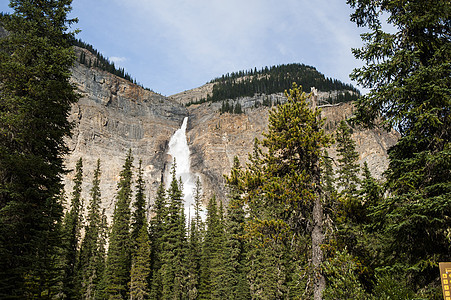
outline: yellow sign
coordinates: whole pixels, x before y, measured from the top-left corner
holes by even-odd
[[[442,285],[444,300],[451,300],[451,262],[442,262],[440,263],[439,264],[441,281]]]

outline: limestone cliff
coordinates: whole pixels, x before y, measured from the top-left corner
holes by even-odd
[[[88,68],[80,64],[76,64],[72,73],[72,80],[83,97],[73,106],[69,119],[75,123],[72,138],[66,141],[72,153],[66,158],[66,164],[69,169],[73,169],[78,158],[82,157],[84,161],[84,199],[89,199],[88,194],[91,184],[94,169],[97,159],[101,158],[101,189],[104,207],[107,214],[111,216],[114,210],[114,199],[118,178],[128,150],[131,149],[135,158],[134,166],[141,159],[143,163],[146,190],[149,196],[154,194],[161,179],[161,175],[165,165],[168,140],[179,126],[187,112],[184,107],[160,95],[144,89],[128,81],[94,68]],[[72,186],[73,172],[65,176],[66,193],[68,199]]]
[[[258,96],[251,98],[244,98],[239,100],[246,109],[246,114],[219,114],[221,103],[206,103],[189,107],[190,118],[188,135],[190,148],[192,152],[191,158],[193,171],[201,175],[203,184],[208,196],[213,193],[222,198],[226,192],[222,174],[229,174],[234,156],[238,156],[243,166],[248,160],[248,153],[252,153],[254,139],[263,137],[262,133],[267,130],[269,108],[265,107],[255,108],[255,102],[262,102],[264,96]],[[398,136],[396,132],[389,132],[379,129],[370,130],[354,129],[352,136],[356,143],[360,164],[367,162],[372,173],[377,178],[381,178],[383,172],[388,166],[387,149],[396,142]],[[344,103],[339,105],[322,107],[322,116],[326,118],[327,133],[333,133],[340,121],[352,115],[353,106],[349,103]],[[336,158],[335,144],[329,150],[330,155]],[[283,97],[278,94],[271,97]]]

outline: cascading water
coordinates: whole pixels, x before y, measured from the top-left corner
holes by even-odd
[[[190,153],[186,137],[186,130],[188,119],[188,117],[185,117],[182,124],[181,128],[177,130],[171,138],[169,142],[169,149],[168,154],[172,156],[172,160],[176,160],[176,175],[177,179],[180,178],[183,184],[183,189],[185,210],[185,214],[187,217],[187,221],[190,214],[190,210],[193,206],[194,202],[193,197],[193,191],[195,187],[195,177],[190,171]],[[171,174],[169,174],[166,181],[169,186],[171,179]],[[171,167],[172,169],[172,162]]]

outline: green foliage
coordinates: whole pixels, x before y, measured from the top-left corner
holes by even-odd
[[[82,217],[83,201],[81,197],[83,177],[83,168],[82,157],[77,162],[75,171],[74,184],[71,201],[70,210],[66,213],[63,224],[62,235],[62,245],[61,264],[64,274],[62,280],[62,289],[61,291],[62,297],[69,298],[76,298],[80,287],[77,276],[77,268],[79,264],[79,250],[81,230],[83,223]]]
[[[335,205],[334,200],[336,200],[337,193],[335,185],[336,185],[335,173],[333,169],[333,161],[326,150],[324,150],[323,156],[321,161],[322,175],[321,179],[322,183],[322,187],[326,197],[326,202],[328,206]]]
[[[188,267],[188,272],[187,287],[188,299],[196,299],[198,295],[199,284],[200,268],[202,248],[202,240],[204,232],[204,225],[201,217],[202,203],[202,188],[201,183],[199,177],[197,177],[195,187],[193,193],[195,215],[191,221],[190,234],[189,238],[187,259]]]
[[[364,289],[358,279],[358,270],[357,263],[353,257],[345,251],[335,253],[332,259],[324,261],[323,268],[324,272],[327,279],[326,288],[324,292],[324,300],[347,299],[369,299],[369,295],[365,293]]]
[[[234,174],[239,174],[238,180],[229,177],[231,182],[236,182],[244,196],[243,200],[248,207],[250,217],[246,225],[246,234],[250,244],[250,249],[247,255],[249,259],[249,281],[252,297],[263,298],[283,298],[289,295],[300,298],[300,294],[290,291],[290,287],[298,286],[301,282],[293,282],[301,277],[292,270],[300,270],[298,262],[305,261],[301,253],[309,249],[301,241],[305,241],[305,237],[312,234],[312,227],[316,229],[316,234],[311,241],[315,241],[311,249],[318,249],[321,242],[322,229],[314,226],[322,224],[322,211],[319,198],[321,149],[329,144],[331,138],[324,133],[319,109],[312,111],[306,101],[308,97],[294,84],[287,96],[288,100],[285,104],[277,106],[270,111],[268,133],[264,134],[265,139],[261,142],[257,142],[248,167],[242,172],[234,169]],[[317,262],[321,262],[321,252],[315,252]],[[264,152],[258,147],[260,143],[266,148]],[[313,268],[320,267],[318,263]],[[319,216],[321,220],[315,220]]]
[[[187,283],[187,298],[191,300],[192,299],[196,299],[198,295],[199,276],[200,270],[200,261],[201,245],[201,241],[199,236],[199,232],[200,233],[196,227],[196,222],[193,220],[190,225],[190,231],[188,243],[187,256],[187,266],[188,270]]]
[[[137,240],[141,230],[141,227],[145,225],[147,222],[145,211],[145,190],[143,177],[142,160],[140,160],[139,163],[137,176],[136,183],[136,191],[135,200],[133,204],[134,209],[132,217],[131,232],[132,243],[135,243]]]
[[[342,120],[336,132],[337,152],[338,157],[337,180],[337,188],[339,192],[339,211],[337,215],[339,223],[349,221],[346,219],[356,219],[364,215],[362,202],[361,201],[357,194],[357,190],[360,184],[360,180],[358,175],[360,171],[360,167],[358,163],[359,154],[357,152],[355,142],[351,136],[351,130],[347,124],[346,121]]]
[[[351,130],[347,124],[346,121],[342,120],[336,132],[336,136],[338,160],[338,170],[337,187],[340,191],[340,194],[345,197],[355,197],[355,194],[360,181],[358,176],[360,169],[358,162],[359,155],[356,150],[355,141],[351,137]]]
[[[100,178],[101,174],[100,163],[100,159],[98,159],[90,192],[90,203],[88,209],[87,224],[85,227],[85,236],[81,244],[80,251],[80,266],[78,271],[81,282],[80,294],[82,299],[97,299],[100,293],[99,285],[105,266],[105,258],[107,234],[106,216],[100,210],[101,197],[100,186]]]
[[[395,273],[390,273],[385,271],[378,275],[376,284],[373,291],[374,299],[389,300],[395,300],[414,299],[415,295],[409,287],[408,289],[407,278]]]
[[[226,177],[229,193],[229,206],[227,210],[227,215],[225,223],[226,241],[225,249],[226,257],[226,269],[223,283],[227,290],[228,299],[250,299],[250,289],[247,278],[247,259],[248,245],[244,237],[245,233],[244,226],[246,220],[243,206],[244,204],[241,198],[239,183],[239,177],[242,171],[238,157],[235,156],[233,165],[231,171],[230,176]]]
[[[148,299],[149,291],[148,278],[150,274],[150,256],[151,252],[149,236],[147,230],[147,226],[145,222],[141,227],[136,241],[137,247],[136,251],[133,254],[131,271],[130,290],[130,300],[141,300]]]
[[[168,217],[166,192],[162,182],[158,188],[157,193],[152,210],[153,217],[150,221],[151,256],[151,276],[152,280],[151,285],[151,290],[150,299],[162,299],[162,271],[161,269],[163,257],[164,244],[164,240],[163,236],[166,231],[166,226],[165,222]]]
[[[200,269],[199,294],[198,299],[223,299],[225,296],[225,288],[223,278],[225,274],[224,265],[225,255],[224,257],[225,237],[223,219],[221,209],[218,213],[216,198],[212,197],[208,202],[207,211],[206,228],[205,237],[202,250]]]
[[[69,41],[73,35],[67,28],[74,21],[66,17],[71,8],[71,1],[43,1],[38,7],[33,0],[16,0],[10,2],[10,6],[15,12],[11,15],[2,15],[0,21],[9,34],[0,40],[0,214],[0,297],[22,298],[51,297],[56,292],[53,288],[56,274],[54,259],[60,242],[58,229],[63,215],[60,195],[62,189],[61,176],[64,172],[62,157],[67,151],[63,138],[70,135],[71,126],[67,119],[71,105],[79,98],[69,80],[74,57]]]
[[[174,160],[172,168],[172,180],[168,190],[168,208],[165,223],[165,229],[162,238],[161,270],[162,299],[180,299],[186,290],[186,278],[188,271],[186,263],[186,254],[187,246],[185,222],[183,199],[182,188],[177,179],[175,169],[176,164]]]
[[[279,299],[286,298],[289,293],[289,276],[290,264],[289,255],[290,249],[285,243],[290,236],[289,231],[285,222],[278,220],[259,220],[255,219],[250,222],[247,228],[250,249],[246,254],[248,261],[248,273],[247,277],[249,281],[250,294],[252,299]]]
[[[113,298],[118,297],[127,298],[128,292],[128,284],[130,280],[131,256],[130,218],[131,219],[130,205],[132,193],[131,187],[132,183],[132,167],[133,157],[130,149],[127,156],[122,170],[120,174],[120,179],[118,185],[118,190],[116,198],[116,204],[113,216],[113,220],[110,237],[104,280],[106,284],[104,291],[104,295],[108,298]]]
[[[389,167],[386,173],[389,196],[374,209],[374,216],[381,221],[381,232],[388,238],[384,253],[387,259],[386,266],[398,270],[403,270],[409,275],[411,288],[420,291],[424,289],[438,289],[433,283],[437,280],[438,273],[436,269],[439,261],[447,260],[451,251],[449,232],[451,225],[451,158],[450,145],[451,117],[449,109],[451,102],[450,90],[451,78],[449,74],[451,58],[450,25],[449,13],[451,9],[451,3],[447,1],[386,1],[375,3],[367,1],[349,0],[348,2],[355,10],[351,17],[358,26],[368,27],[370,32],[363,35],[364,47],[353,50],[355,56],[365,62],[365,66],[354,71],[351,77],[372,91],[357,101],[356,120],[373,127],[379,119],[387,128],[395,128],[401,136],[396,145],[389,150]],[[388,16],[387,22],[395,26],[395,31],[391,33],[383,32],[381,24],[381,14]]]
[[[222,104],[220,112],[221,114],[224,113],[241,114],[245,112],[243,111],[240,103],[238,102],[230,104],[228,100],[227,101],[223,101]]]
[[[346,102],[356,100],[359,93],[357,89],[352,86],[330,78],[327,78],[313,67],[300,64],[288,64],[262,68],[260,71],[255,70],[243,71],[224,75],[211,81],[214,84],[212,94],[208,95],[206,99],[200,99],[194,103],[201,103],[209,101],[215,102],[230,99],[236,99],[240,97],[253,96],[256,94],[267,94],[282,93],[294,82],[298,82],[307,90],[314,87],[322,91],[332,91],[337,90],[341,91],[348,90],[356,94],[345,93],[331,102]]]

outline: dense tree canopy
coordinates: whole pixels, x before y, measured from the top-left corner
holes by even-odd
[[[71,8],[71,0],[51,1],[40,1],[38,5],[32,0],[15,0],[10,2],[14,14],[1,16],[1,23],[10,35],[0,39],[0,231],[0,296],[5,295],[21,298],[52,294],[53,260],[55,251],[55,246],[59,244],[57,226],[62,216],[62,208],[59,195],[62,187],[60,175],[64,173],[62,156],[68,151],[62,139],[69,135],[71,126],[67,119],[70,107],[78,98],[69,80],[71,67],[74,61],[74,56],[70,41],[73,37],[73,33],[69,31],[69,25],[75,21],[66,17]]]
[[[451,105],[451,78],[450,73],[451,61],[450,20],[451,2],[438,0],[428,1],[379,1],[347,0],[354,10],[351,18],[358,26],[367,27],[370,31],[363,35],[364,47],[352,50],[356,57],[364,61],[365,66],[354,71],[352,77],[361,85],[372,90],[357,102],[357,120],[367,125],[373,126],[381,121],[386,127],[396,129],[401,135],[400,141],[389,151],[390,164],[386,173],[388,190],[390,194],[373,213],[381,218],[381,229],[389,239],[385,249],[392,270],[403,270],[409,273],[410,287],[428,296],[427,290],[438,290],[438,273],[435,269],[440,261],[448,260],[451,247],[449,232],[451,225],[451,149],[450,145],[451,123],[450,109]],[[388,16],[387,22],[394,27],[393,33],[383,31],[382,22],[383,14]]]
[[[335,97],[331,97],[328,102],[346,102],[356,100],[360,92],[353,86],[331,78],[327,78],[313,67],[302,64],[288,64],[262,68],[261,70],[241,71],[224,75],[211,81],[214,84],[212,92],[206,99],[198,99],[197,103],[202,103],[208,101],[213,101],[213,102],[249,96],[250,97],[256,94],[266,94],[283,93],[293,82],[297,82],[306,90],[310,90],[311,87],[315,87],[320,90],[325,92],[334,91],[342,91]],[[229,110],[223,107],[224,112]]]

